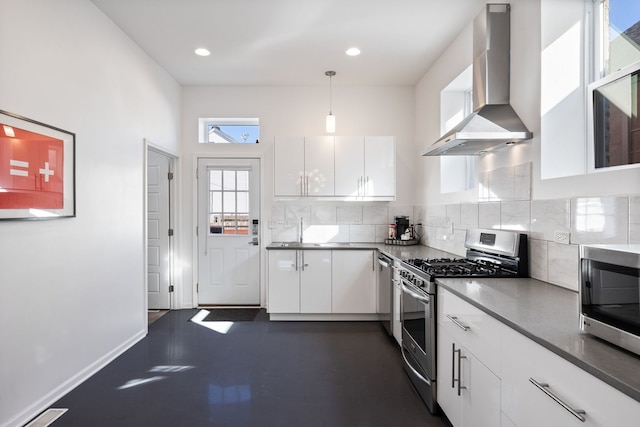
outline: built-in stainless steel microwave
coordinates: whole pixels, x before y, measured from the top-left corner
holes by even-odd
[[[582,245],[580,249],[581,263],[580,308],[580,322],[582,330],[621,347],[640,355],[640,245]]]

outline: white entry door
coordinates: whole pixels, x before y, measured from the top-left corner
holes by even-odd
[[[260,258],[259,233],[260,172],[258,159],[198,159],[198,305],[260,305]]]
[[[148,309],[170,309],[171,267],[170,252],[170,183],[169,176],[171,159],[167,156],[152,150],[147,150],[147,242],[148,264],[147,268],[148,284]]]

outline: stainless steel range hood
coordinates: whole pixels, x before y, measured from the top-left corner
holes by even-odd
[[[480,155],[505,146],[532,138],[533,134],[527,129],[509,103],[510,61],[510,4],[488,4],[484,10],[473,20],[473,112],[429,147],[422,155],[427,156],[458,155]]]

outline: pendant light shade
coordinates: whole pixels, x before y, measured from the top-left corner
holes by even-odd
[[[329,105],[330,103],[329,113],[326,117],[326,133],[335,133],[336,127],[336,119],[332,112],[331,108],[332,104],[332,77],[336,75],[336,71],[325,71],[325,75],[329,77],[330,81],[329,100],[330,100]]]

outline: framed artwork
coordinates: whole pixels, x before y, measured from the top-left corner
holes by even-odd
[[[55,127],[0,110],[0,220],[19,219],[46,219],[75,217],[75,134]]]

